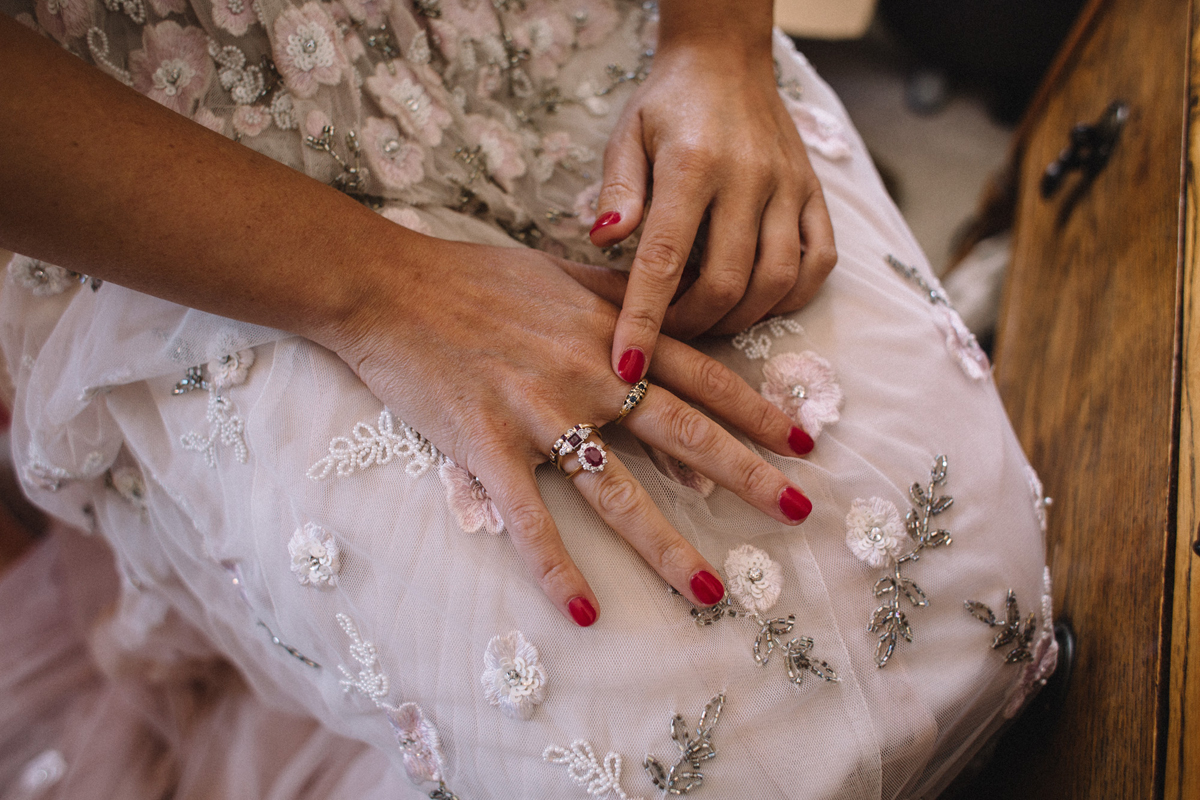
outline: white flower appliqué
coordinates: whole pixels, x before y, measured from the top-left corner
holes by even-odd
[[[36,296],[42,297],[60,294],[77,283],[77,275],[61,267],[18,254],[13,256],[7,267],[8,273],[15,284],[29,291]]]
[[[789,416],[815,440],[825,425],[836,423],[840,418],[840,409],[844,401],[844,396],[830,362],[810,351],[798,353],[785,353],[770,359],[763,369],[764,380],[761,390],[762,395]]]
[[[729,591],[742,606],[753,613],[764,613],[774,606],[781,594],[783,583],[782,569],[765,552],[747,543],[728,553],[724,565]]]
[[[597,758],[590,743],[584,740],[575,740],[569,750],[552,744],[544,750],[543,757],[546,762],[567,765],[569,778],[579,786],[584,788],[590,796],[600,798],[612,796],[628,800],[640,800],[628,796],[620,785],[622,769],[622,756],[614,752],[609,752],[601,763]]]
[[[498,635],[492,638],[487,647],[484,658],[485,668],[481,678],[485,693],[490,704],[498,707],[507,716],[514,719],[528,719],[545,698],[546,673],[539,661],[539,655],[535,646],[527,640],[521,632],[514,630],[503,636]]]
[[[901,555],[906,543],[906,532],[897,508],[894,504],[882,498],[874,497],[868,499],[855,499],[846,517],[846,544],[853,554],[872,568],[881,568],[891,563]]]
[[[393,459],[407,459],[406,471],[413,477],[419,477],[443,458],[436,447],[403,421],[399,421],[398,428],[391,412],[385,408],[380,414],[377,428],[363,422],[356,423],[352,431],[353,439],[346,437],[334,437],[329,446],[329,454],[311,466],[306,473],[311,480],[323,480],[333,472],[342,478],[373,466],[390,464]]]
[[[146,485],[140,471],[134,467],[122,467],[111,471],[109,480],[111,487],[139,511],[145,510]]]
[[[247,378],[249,370],[255,361],[254,351],[250,349],[245,349],[218,358],[208,362],[207,367],[213,385],[219,390],[225,389],[242,384]]]
[[[340,569],[340,549],[334,536],[328,531],[314,523],[306,523],[303,527],[296,529],[288,544],[288,549],[291,561],[291,570],[296,576],[301,585],[311,585],[319,588],[336,586],[338,581],[337,575]]]

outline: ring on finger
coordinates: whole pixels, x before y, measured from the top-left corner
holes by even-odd
[[[600,436],[597,427],[588,423],[582,423],[574,426],[561,436],[551,447],[551,462],[569,477],[573,477],[580,471],[585,469],[591,472],[602,472],[607,462],[607,455],[602,446],[603,441]],[[569,471],[563,462],[563,457],[575,452],[579,463],[579,468]],[[589,441],[593,435],[601,444]]]
[[[628,393],[618,414],[614,420],[614,424],[620,424],[637,406],[644,398],[647,393],[649,385],[647,379],[642,379],[632,386]]]

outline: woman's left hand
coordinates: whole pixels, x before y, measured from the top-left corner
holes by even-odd
[[[604,179],[591,240],[598,246],[610,246],[628,237],[642,222],[649,186],[654,192],[623,298],[611,298],[622,305],[613,350],[613,366],[626,381],[637,381],[649,361],[659,329],[682,340],[704,333],[728,333],[742,330],[765,316],[792,311],[809,302],[836,262],[834,235],[820,186],[795,125],[778,94],[769,47],[752,58],[737,41],[714,37],[668,45],[661,41],[649,77],[629,100],[609,142],[604,157]],[[710,222],[699,277],[673,304],[694,239],[707,213]],[[612,280],[593,289],[611,295]]]

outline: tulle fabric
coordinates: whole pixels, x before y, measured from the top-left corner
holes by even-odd
[[[812,152],[838,238],[839,264],[812,304],[782,323],[700,345],[758,388],[771,355],[811,352],[830,362],[845,397],[838,421],[824,426],[812,455],[799,460],[759,451],[807,492],[815,509],[799,529],[776,524],[721,488],[706,497],[676,481],[622,428],[605,438],[680,532],[716,565],[743,543],[759,548],[782,567],[783,590],[771,616],[796,615],[796,634],[813,637],[815,654],[836,669],[842,681],[789,683],[779,656],[761,668],[751,656],[757,626],[738,618],[699,628],[676,596],[551,467],[538,469],[538,484],[568,547],[604,606],[593,628],[576,629],[549,606],[505,535],[464,534],[447,503],[434,448],[397,449],[389,462],[349,461],[342,471],[317,469],[340,436],[353,443],[379,435],[383,407],[335,356],[301,339],[196,312],[111,285],[75,288],[47,299],[7,284],[0,300],[0,342],[16,383],[13,447],[29,495],[56,516],[105,540],[115,559],[114,611],[92,630],[86,652],[78,629],[57,636],[77,671],[64,714],[93,720],[120,704],[131,731],[153,723],[155,706],[183,702],[194,686],[145,682],[145,676],[204,667],[212,692],[192,729],[173,722],[155,759],[118,735],[72,745],[75,723],[31,749],[58,747],[68,761],[61,796],[81,796],[92,771],[117,779],[230,796],[419,796],[437,785],[410,786],[388,715],[360,691],[345,688],[362,669],[342,617],[375,649],[387,707],[415,702],[441,735],[445,785],[461,798],[586,797],[563,767],[543,760],[545,748],[581,740],[624,757],[623,788],[631,798],[658,794],[638,765],[648,753],[671,765],[679,755],[669,730],[675,712],[693,724],[709,699],[723,692],[726,704],[712,735],[719,755],[703,764],[705,794],[714,797],[885,798],[931,796],[1004,721],[1008,701],[1023,689],[1024,670],[990,647],[995,632],[963,610],[964,600],[979,600],[1000,611],[1011,588],[1026,612],[1042,609],[1045,550],[1027,465],[989,376],[963,368],[964,349],[938,326],[944,309],[885,263],[889,253],[936,282],[836,97],[782,36],[776,36],[781,85],[818,111],[821,135],[839,137],[846,148]],[[936,520],[954,539],[905,568],[931,600],[926,608],[906,608],[914,633],[881,669],[874,661],[877,636],[867,631],[882,570],[869,568],[846,545],[846,515],[856,499],[880,497],[907,512],[910,483],[926,483],[936,455],[946,455],[952,507]],[[491,639],[517,629],[537,647],[547,679],[545,699],[526,720],[509,718],[488,703],[480,678]],[[447,183],[434,179],[406,204],[438,236],[516,245],[497,220],[447,209]],[[336,586],[301,585],[291,568],[288,542],[309,523],[333,533],[341,547]],[[226,404],[214,420],[206,391],[172,394],[186,369],[247,348],[256,355],[245,382],[221,392]],[[608,42],[561,66],[557,76],[635,57],[642,45],[633,28],[617,26]],[[513,212],[507,220],[544,218],[549,183],[480,189]],[[600,148],[619,107],[601,117],[570,107],[554,123]],[[599,261],[575,227],[555,238],[546,224],[537,244]],[[54,621],[57,600],[103,559],[61,574],[38,607]],[[55,638],[28,632],[14,661],[27,664]],[[113,488],[115,471],[135,469],[145,487],[134,497]],[[17,585],[54,558],[45,549],[1,586]],[[293,148],[313,176],[328,180],[327,164]],[[214,433],[211,464],[192,444]],[[0,762],[13,776],[33,751]],[[3,699],[37,688],[0,684]],[[333,119],[357,119],[351,98]],[[573,192],[585,178],[574,174],[560,179]],[[5,724],[30,724],[20,709]],[[131,783],[127,797],[154,794]]]

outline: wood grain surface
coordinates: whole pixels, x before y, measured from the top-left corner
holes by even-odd
[[[1078,641],[1074,672],[1061,709],[1026,750],[1025,764],[1011,765],[1005,785],[993,785],[987,797],[1154,799],[1164,789],[1170,624],[1175,555],[1176,357],[1183,147],[1186,112],[1190,3],[1179,0],[1109,0],[1098,4],[1076,46],[1040,99],[1041,107],[1023,131],[1013,255],[997,339],[996,380],[1020,438],[1054,502],[1048,537],[1056,609],[1074,628]],[[1037,188],[1044,167],[1059,154],[1074,123],[1094,121],[1114,98],[1126,101],[1132,112],[1108,165],[1090,181],[1071,178],[1051,200],[1042,200]]]
[[[1191,27],[1189,84],[1189,116],[1187,142],[1183,231],[1183,275],[1181,317],[1180,419],[1179,423],[1178,494],[1176,523],[1174,600],[1168,690],[1169,719],[1165,748],[1164,799],[1169,800],[1194,800],[1200,797],[1200,556],[1195,549],[1200,539],[1200,262],[1200,187],[1196,170],[1200,169],[1200,35],[1200,7],[1193,3]]]

